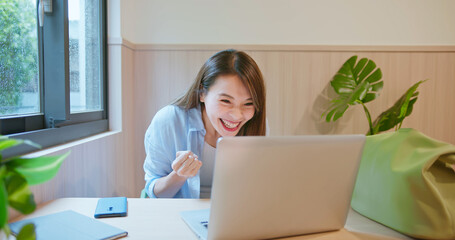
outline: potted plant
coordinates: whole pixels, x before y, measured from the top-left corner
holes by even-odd
[[[370,112],[365,104],[377,98],[383,87],[382,74],[381,69],[376,67],[375,62],[370,59],[364,58],[360,59],[356,65],[357,56],[351,56],[342,66],[332,79],[330,83],[338,96],[331,100],[331,105],[323,114],[327,122],[335,121],[344,115],[349,106],[362,105],[369,125],[369,129],[366,135],[373,135],[390,129],[394,127],[397,129],[401,128],[403,120],[412,113],[413,106],[417,100],[418,94],[417,90],[418,86],[427,80],[419,81],[412,86],[396,101],[394,105],[382,113],[373,121]]]
[[[11,233],[8,224],[8,206],[9,206],[24,214],[30,214],[35,210],[36,204],[29,186],[43,183],[53,178],[57,173],[62,162],[69,154],[69,152],[65,154],[56,156],[46,156],[31,158],[26,158],[18,156],[3,158],[2,151],[9,148],[22,144],[27,144],[39,148],[39,145],[30,141],[10,138],[0,135],[0,228],[8,238]],[[23,239],[35,239],[35,229],[33,223],[23,227],[17,237],[18,240]]]
[[[425,239],[455,239],[455,207],[454,191],[455,187],[455,146],[433,139],[414,129],[400,129],[404,119],[411,114],[418,96],[417,87],[427,80],[419,81],[412,86],[396,101],[394,105],[382,113],[373,122],[366,104],[377,98],[383,86],[382,75],[381,71],[371,59],[362,58],[357,63],[357,56],[353,56],[346,61],[330,82],[337,95],[324,115],[327,122],[335,121],[341,117],[350,106],[362,104],[369,126],[351,202],[352,208],[361,214],[409,236]],[[395,127],[396,132],[382,133]]]

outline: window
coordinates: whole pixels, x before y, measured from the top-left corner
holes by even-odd
[[[0,0],[0,78],[0,134],[23,139],[29,139],[38,143],[44,147],[55,145],[108,130],[106,107],[106,23],[105,19],[106,1],[80,0]],[[5,151],[5,155],[26,153],[35,149],[25,147],[19,149],[12,149],[11,153]]]
[[[69,56],[70,78],[70,109],[72,113],[77,112],[96,111],[102,109],[101,92],[100,86],[101,74],[100,50],[100,33],[99,5],[98,1],[88,0],[68,0],[69,36]]]
[[[27,0],[10,1],[0,0],[0,7],[0,40],[0,116],[22,114],[32,114],[40,112],[39,95],[39,76],[38,71],[39,67],[38,50],[38,33],[36,25],[36,5],[33,1]]]

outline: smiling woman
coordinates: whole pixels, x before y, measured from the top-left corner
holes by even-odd
[[[217,139],[222,136],[236,136],[240,130],[254,115],[255,111],[251,96],[248,90],[237,75],[220,75],[209,90],[203,89],[200,95],[200,102],[205,106],[201,109],[203,122],[206,129],[205,141],[215,148]]]
[[[209,58],[201,68],[194,82],[184,95],[179,98],[171,105],[165,107],[156,114],[145,135],[145,149],[147,154],[144,165],[146,185],[145,189],[149,197],[210,198],[216,144],[218,137],[265,135],[266,130],[265,87],[262,74],[254,60],[244,52],[231,49],[219,52]]]

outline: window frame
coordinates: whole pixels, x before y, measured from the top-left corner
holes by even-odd
[[[38,36],[40,92],[41,113],[34,114],[0,117],[0,134],[13,138],[31,140],[45,148],[68,142],[104,132],[109,130],[107,107],[108,102],[107,93],[107,19],[107,7],[106,0],[100,0],[99,22],[100,26],[100,56],[101,102],[102,110],[77,113],[70,113],[69,62],[68,0],[53,1],[53,13],[44,15],[44,26],[40,28],[37,22]],[[38,149],[26,145],[21,145],[6,150],[1,154],[6,157],[29,153]]]

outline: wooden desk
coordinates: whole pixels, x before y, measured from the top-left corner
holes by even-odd
[[[196,235],[194,234],[180,217],[179,212],[188,210],[205,209],[210,207],[210,200],[200,199],[150,199],[128,198],[128,217],[106,218],[99,220],[128,231],[128,237],[122,239],[197,239]],[[320,240],[333,239],[367,239],[371,240],[388,239],[412,239],[366,218],[360,215],[354,211],[350,210],[345,228],[339,231],[317,234],[293,237],[287,239],[316,239]],[[40,216],[67,210],[72,210],[93,218],[98,198],[62,198],[40,205],[34,213],[25,217],[19,217],[13,221]]]

